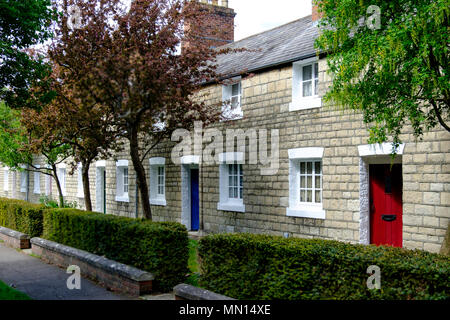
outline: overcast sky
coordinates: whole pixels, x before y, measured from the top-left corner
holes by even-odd
[[[229,7],[234,9],[237,14],[235,20],[236,29],[235,30],[235,39],[236,41],[241,39],[298,19],[302,17],[310,15],[312,10],[312,0],[229,0]]]

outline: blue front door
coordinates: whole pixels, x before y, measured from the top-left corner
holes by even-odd
[[[199,230],[199,170],[197,169],[191,169],[191,228],[194,232]]]

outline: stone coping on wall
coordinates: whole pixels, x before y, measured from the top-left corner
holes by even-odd
[[[17,231],[4,227],[0,227],[0,239],[2,239],[5,243],[7,245],[14,248],[22,249],[26,249],[30,248],[30,236],[26,234]]]
[[[203,289],[191,285],[185,284],[180,284],[176,286],[173,289],[176,300],[235,300],[235,299],[222,295]]]
[[[109,289],[135,296],[139,296],[146,293],[151,293],[154,276],[153,274],[91,253],[44,239],[35,237],[31,239],[32,249],[33,253],[41,257],[42,260],[65,268],[71,265],[77,265],[80,269],[81,274],[98,282]]]

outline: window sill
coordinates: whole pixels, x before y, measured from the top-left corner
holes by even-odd
[[[162,206],[166,206],[167,204],[165,199],[150,199],[149,202],[150,200],[150,205]]]
[[[243,204],[232,202],[219,202],[217,206],[217,209],[223,211],[240,212],[244,213],[245,211],[245,205]]]
[[[310,218],[321,219],[325,219],[325,210],[315,207],[301,206],[297,206],[299,207],[290,207],[286,209],[286,212],[287,216],[293,217]]]
[[[129,202],[129,198],[127,194],[126,196],[116,196],[115,199],[116,202],[122,202],[127,203]]]
[[[322,99],[320,98],[306,98],[304,99],[300,99],[296,100],[289,104],[289,111],[307,110],[308,109],[320,108],[322,105]]]

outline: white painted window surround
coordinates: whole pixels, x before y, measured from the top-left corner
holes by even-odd
[[[237,192],[236,196],[230,196],[230,187],[237,187],[237,190],[240,190],[241,178],[243,176],[242,169],[242,165],[245,161],[243,152],[237,152],[235,153],[225,153],[219,154],[219,189],[220,199],[217,208],[219,210],[237,212],[245,212],[245,206],[243,202],[243,198],[241,196],[241,192]],[[230,186],[230,179],[235,178],[237,177],[237,181]],[[237,170],[232,170],[233,168],[237,168]]]
[[[66,196],[66,165],[63,163],[61,163],[57,165],[57,174],[63,196]]]
[[[165,206],[167,205],[165,194],[165,158],[161,157],[149,158],[150,170],[150,205]]]
[[[9,172],[10,172],[8,167],[5,167],[4,170],[4,180],[3,184],[4,182],[3,190],[5,191],[9,191]]]
[[[34,194],[40,194],[41,190],[40,183],[40,172],[34,172],[33,175],[34,184],[33,191]],[[36,167],[38,170],[40,167],[40,165],[39,164],[35,164],[34,167]]]
[[[129,202],[128,185],[129,187],[128,180],[128,160],[120,160],[116,162],[116,195],[115,200],[118,202]]]
[[[312,147],[310,148],[304,148],[290,149],[288,150],[289,158],[289,206],[286,210],[287,216],[308,218],[325,219],[325,210],[323,210],[322,199],[320,203],[306,202],[302,202],[300,198],[300,163],[305,162],[321,162],[323,157],[324,148],[318,147]],[[313,170],[313,180],[316,176],[320,178],[322,174],[315,176]],[[322,186],[321,181],[320,184]]]
[[[322,106],[322,100],[318,94],[318,57],[307,59],[296,62],[293,63],[292,92],[292,101],[289,107],[289,111],[294,111],[307,109],[318,108]]]
[[[84,191],[82,175],[82,164],[80,163],[78,163],[77,168],[77,198],[84,198]]]
[[[223,106],[223,112],[225,116],[233,117],[233,120],[239,119],[243,118],[243,114],[241,102],[242,100],[242,86],[240,77],[232,80],[234,83],[227,85],[222,85],[222,101],[225,102]]]

